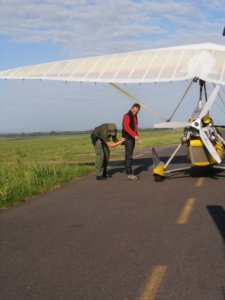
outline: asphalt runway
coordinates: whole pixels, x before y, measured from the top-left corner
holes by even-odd
[[[140,177],[140,181],[127,181],[123,172],[123,161],[111,162],[109,172],[113,176],[105,181],[95,181],[95,175],[89,175],[55,190],[33,198],[25,203],[0,212],[0,300],[47,300],[51,299],[88,300],[225,300],[225,202],[224,198],[225,186],[225,172],[212,171],[196,169],[169,175],[169,179],[157,184],[152,175],[152,159],[150,150],[140,151],[137,145],[134,167],[136,172]],[[187,164],[185,153],[180,151],[171,166],[177,168]],[[172,152],[173,147],[159,149],[159,156],[165,161]]]

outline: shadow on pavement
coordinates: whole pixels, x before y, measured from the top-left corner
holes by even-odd
[[[225,287],[223,286],[221,287],[223,298],[225,300]]]
[[[194,178],[203,177],[209,177],[216,180],[220,177],[225,177],[225,173],[223,170],[215,169],[209,166],[205,167],[197,167],[191,166],[190,162],[186,155],[176,155],[173,159],[167,170],[172,169],[179,168],[185,166],[190,166],[190,169],[186,170],[182,170],[171,173],[167,175],[167,179],[183,178],[190,177]],[[144,171],[148,171],[153,165],[153,161],[151,157],[145,157],[141,158],[134,158],[133,163],[134,173],[137,175]],[[118,160],[114,161],[110,161],[108,166],[114,168],[108,171],[111,176],[112,175],[118,173],[124,173],[124,160]],[[166,163],[170,157],[168,156],[163,156],[159,158],[162,162]],[[94,166],[96,162],[89,162],[85,163],[79,163],[79,165],[87,165]]]
[[[217,228],[223,239],[223,242],[225,242],[225,211],[223,207],[222,206],[218,206],[212,205],[211,206],[207,206],[207,209],[209,214],[212,218],[214,222],[217,227]]]
[[[207,177],[216,180],[217,180],[221,177],[225,177],[225,173],[223,170],[215,169],[209,166],[205,167],[201,167],[191,166],[190,164],[190,169],[177,171],[169,174],[167,175],[167,179],[181,178],[192,177],[192,178]],[[173,169],[172,167],[171,169]]]
[[[135,158],[134,157],[133,164],[134,173],[137,175],[144,171],[148,171],[149,167],[151,167],[153,163],[152,158],[146,157],[148,158]],[[109,172],[112,174],[114,174],[118,172],[124,172],[124,160],[119,160],[121,161],[113,161],[108,164],[112,167],[115,167]],[[118,168],[115,168],[116,167]]]
[[[219,232],[222,237],[223,241],[224,244],[225,242],[225,211],[223,207],[222,206],[210,205],[212,206],[207,206],[207,209],[209,214],[212,218]],[[223,294],[223,299],[225,300],[225,287],[223,286],[221,286],[222,296]]]

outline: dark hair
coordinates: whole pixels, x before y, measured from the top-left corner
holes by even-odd
[[[133,104],[132,108],[137,107],[140,111],[140,104],[136,103],[134,104]]]

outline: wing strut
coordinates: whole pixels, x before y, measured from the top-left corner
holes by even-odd
[[[138,103],[147,110],[156,116],[162,121],[166,121],[166,118],[156,111],[148,106],[144,103],[132,95],[130,94],[126,91],[114,83],[111,82],[110,85],[112,86],[127,96],[132,100],[137,103]]]
[[[218,92],[218,96],[220,99],[221,103],[225,106],[225,103],[222,96],[220,92]],[[213,83],[214,88],[215,86],[217,85]]]
[[[194,79],[193,79],[188,86],[183,95],[181,99],[177,105],[174,111],[171,115],[167,121],[170,122],[173,117],[177,111],[179,107],[183,101],[187,93],[191,87],[194,81]]]
[[[176,154],[182,146],[182,143],[180,143],[177,147],[173,153],[170,157],[166,164],[165,163],[165,168],[164,166],[165,170],[170,163]]]

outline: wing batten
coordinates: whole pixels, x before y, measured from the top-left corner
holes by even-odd
[[[102,61],[103,57],[101,56],[100,55],[99,59],[97,59],[86,73],[82,79],[82,81],[86,81],[85,80],[89,78],[89,79],[92,79],[91,75],[90,78],[89,77],[89,76],[101,61]]]
[[[173,73],[171,77],[173,78],[170,80],[174,80],[172,79],[174,78],[177,71],[178,70],[184,55],[184,50],[181,50],[181,53],[178,60],[177,59],[177,64],[176,65]]]
[[[162,76],[160,75],[164,73],[163,72],[165,69],[171,56],[173,51],[170,51],[169,54],[168,54],[166,59],[164,63],[161,68],[161,69],[158,74],[156,81]]]
[[[127,60],[128,60],[130,55],[132,54],[128,53],[123,59],[120,66],[119,67],[115,72],[111,80],[109,81],[111,82],[115,81],[118,76],[119,78],[119,75],[122,69],[125,65]]]
[[[143,76],[140,81],[141,82],[145,82],[145,79],[154,61],[155,57],[157,57],[158,53],[158,51],[155,51],[155,53],[150,62],[150,63],[147,68]]]
[[[103,77],[104,79],[104,74],[106,71],[108,67],[109,67],[113,60],[115,55],[112,55],[111,57],[105,65],[104,67],[97,78],[96,82],[101,82],[101,78]]]
[[[136,61],[136,62],[133,67],[130,73],[129,74],[127,79],[130,80],[130,79],[138,66],[143,57],[146,52],[147,51],[143,51]]]
[[[79,71],[80,68],[84,66],[89,58],[85,58],[87,59],[80,60],[80,64],[75,68],[75,71],[74,69],[68,79],[69,82],[70,80],[73,81],[72,79],[76,76],[78,75],[76,75]],[[81,79],[77,80],[80,81],[80,80]]]
[[[60,77],[60,76],[69,65],[72,65],[70,64],[72,63],[70,59],[69,61],[65,62],[64,66],[62,66],[61,71],[60,69],[58,73],[56,73],[57,78],[58,77]],[[63,64],[61,63],[63,62],[58,62],[58,65],[60,65],[60,63]]]

